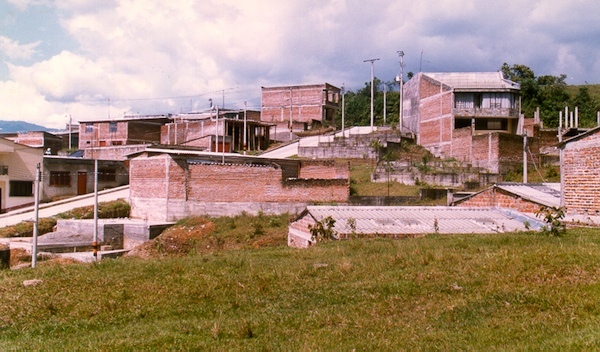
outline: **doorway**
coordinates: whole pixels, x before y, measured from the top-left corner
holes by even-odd
[[[78,172],[77,185],[77,195],[82,195],[87,193],[87,172]]]

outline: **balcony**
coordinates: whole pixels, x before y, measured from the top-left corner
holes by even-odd
[[[518,117],[519,112],[518,109],[508,108],[453,108],[453,112],[454,116],[459,117]]]

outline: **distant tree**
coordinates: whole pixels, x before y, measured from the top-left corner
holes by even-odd
[[[383,125],[383,106],[384,98],[383,87],[386,86],[386,112],[387,116],[386,121],[388,125],[398,122],[399,106],[399,95],[394,82],[390,81],[385,82],[375,77],[373,81],[374,83],[373,87],[374,95],[373,101],[374,121],[374,125]],[[354,92],[350,90],[345,95],[345,121],[346,127],[357,126],[366,126],[370,125],[370,116],[371,82],[365,82],[364,87]],[[341,108],[336,119],[338,122],[338,127],[341,127]]]
[[[536,77],[533,70],[527,66],[516,64],[510,66],[504,62],[500,69],[505,78],[520,84],[521,88],[521,100],[522,104],[521,108],[523,113],[526,117],[532,117],[536,108],[540,107],[540,116],[546,127],[557,127],[559,112],[569,103],[570,97],[566,89],[566,75],[554,76],[548,75]]]
[[[572,100],[570,106],[578,108],[579,118],[579,126],[584,128],[588,128],[596,126],[597,122],[597,113],[600,109],[600,103],[596,100],[591,97],[589,90],[587,86],[580,86],[578,92]]]

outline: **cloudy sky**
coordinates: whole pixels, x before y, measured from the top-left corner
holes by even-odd
[[[375,63],[375,76],[390,82],[399,72],[398,50],[404,51],[404,75],[408,72],[497,71],[503,63],[528,65],[538,75],[566,74],[568,84],[600,83],[600,13],[596,0],[451,0],[172,0],[2,0],[0,4],[0,120],[22,120],[55,128],[64,128],[71,115],[73,121],[121,118],[126,115],[175,113],[208,108],[208,98],[227,108],[260,108],[260,87],[292,84],[327,83],[356,90],[370,80],[370,65],[363,60],[379,58]]]

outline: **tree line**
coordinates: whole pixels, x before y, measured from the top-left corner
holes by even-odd
[[[568,106],[571,112],[578,106],[579,118],[579,127],[588,128],[596,126],[597,122],[597,113],[600,109],[600,100],[591,94],[588,85],[577,86],[577,90],[568,89],[565,73],[558,76],[546,75],[536,76],[533,70],[525,65],[503,63],[500,69],[505,78],[520,84],[521,88],[521,96],[522,112],[527,119],[533,117],[536,109],[540,108],[540,117],[546,127],[559,127],[559,113]],[[378,126],[386,125],[391,126],[397,126],[399,119],[399,90],[398,83],[393,80],[389,81],[383,81],[378,78],[374,78],[373,83],[374,96],[373,100],[374,124]],[[365,126],[370,125],[370,114],[371,82],[366,82],[363,87],[355,91],[350,90],[345,93],[345,123],[346,127],[355,126]],[[336,121],[341,128],[341,109],[339,109]],[[409,79],[413,76],[412,72],[408,72]]]

